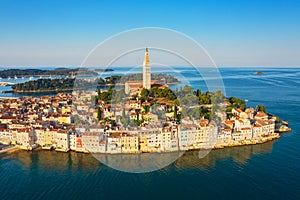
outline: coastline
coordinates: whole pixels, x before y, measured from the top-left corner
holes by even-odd
[[[0,155],[7,154],[15,152],[19,150],[22,150],[17,146],[13,146],[0,150]]]
[[[63,92],[72,92],[73,90],[73,88],[68,88],[70,89],[65,89],[49,90],[25,90],[27,91],[21,90],[12,90],[12,93],[24,93],[22,94],[27,93],[45,93],[58,92],[56,93]]]
[[[90,152],[87,150],[79,150],[65,149],[67,150],[62,149],[48,148],[46,149],[40,146],[36,148],[30,150],[30,149],[21,148],[20,146],[13,146],[3,150],[0,150],[0,155],[7,153],[13,153],[20,150],[27,151],[32,151],[36,150],[43,151],[53,151],[51,150],[61,153],[66,153],[71,152],[89,154],[95,154],[112,155],[135,154],[156,153],[162,153],[183,152],[187,151],[208,150],[223,149],[227,148],[243,146],[261,144],[273,141],[279,139],[283,133],[274,133],[276,134],[270,136],[261,138],[258,140],[249,140],[232,142],[224,144],[218,144],[211,148],[194,147],[190,147],[185,149],[178,149],[170,151],[155,150],[141,151],[141,150],[133,152]]]
[[[16,90],[4,91],[1,93],[17,93],[21,94],[32,93],[49,93],[53,92],[57,93],[62,92],[71,92],[75,89],[74,88],[70,88],[68,89],[62,89],[46,90],[25,90],[27,91],[21,90]],[[98,85],[103,87],[108,86],[125,86],[125,83],[120,83],[116,84],[108,84]],[[173,82],[169,83],[166,84],[170,85],[174,85],[182,83],[180,82]],[[76,89],[78,89],[77,87]]]

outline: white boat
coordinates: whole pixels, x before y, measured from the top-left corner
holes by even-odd
[[[15,74],[14,79],[18,79],[18,78]]]
[[[9,76],[6,78],[9,80],[12,78]]]
[[[33,76],[31,76],[30,75],[29,80],[32,80],[33,78]]]

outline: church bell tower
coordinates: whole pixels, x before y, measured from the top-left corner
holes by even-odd
[[[146,48],[145,55],[144,54],[143,69],[143,88],[145,88],[149,90],[151,87],[151,70],[150,61],[148,53],[148,48]]]

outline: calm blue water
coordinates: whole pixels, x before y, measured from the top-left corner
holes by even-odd
[[[300,199],[300,125],[299,121],[300,101],[300,69],[243,69],[225,68],[220,70],[223,78],[227,96],[235,96],[249,100],[249,105],[262,104],[266,106],[269,112],[278,115],[282,118],[288,120],[293,131],[285,134],[278,140],[263,144],[215,150],[211,151],[205,158],[199,160],[197,152],[188,152],[174,163],[161,170],[143,174],[132,174],[114,170],[100,163],[92,155],[73,153],[60,153],[44,151],[22,152],[0,156],[0,199],[82,199],[86,198],[97,199],[222,199]],[[174,74],[182,74],[186,77],[190,77],[190,84],[206,90],[205,82],[196,80],[197,73],[189,68],[178,68]],[[256,71],[264,71],[265,75],[252,75]],[[113,74],[122,73],[125,68],[121,68]]]

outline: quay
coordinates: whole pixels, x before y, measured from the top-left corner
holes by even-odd
[[[19,147],[17,146],[10,146],[1,150],[0,151],[0,155],[5,153],[12,152],[19,150]]]

